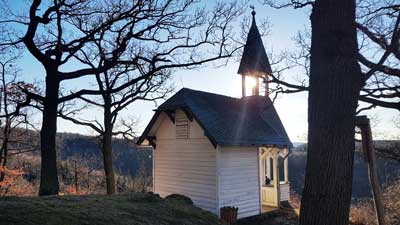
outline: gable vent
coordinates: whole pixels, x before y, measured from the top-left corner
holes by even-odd
[[[188,139],[189,137],[189,121],[183,113],[176,113],[175,123],[176,125],[176,139]]]

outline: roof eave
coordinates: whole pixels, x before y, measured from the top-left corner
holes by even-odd
[[[222,142],[218,142],[218,145],[223,146],[227,146],[227,147],[231,146],[238,147],[238,146],[243,147],[268,147],[289,148],[293,148],[293,144],[291,143],[274,143],[276,144],[266,143],[261,144],[259,143],[255,144],[245,143],[232,143]]]
[[[141,145],[146,138],[148,137],[148,133],[149,133],[152,127],[157,120],[159,115],[160,115],[161,112],[159,111],[155,111],[154,115],[153,116],[148,124],[142,134],[138,139],[136,143],[137,145]]]

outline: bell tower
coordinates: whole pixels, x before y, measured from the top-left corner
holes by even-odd
[[[252,23],[248,34],[246,43],[244,47],[243,53],[238,71],[238,72],[242,77],[242,97],[246,97],[246,77],[252,78],[256,80],[253,88],[252,86],[252,95],[260,95],[259,87],[259,83],[260,77],[265,83],[265,96],[268,96],[268,75],[272,73],[271,67],[268,58],[262,41],[261,36],[257,27],[255,19],[256,12],[254,11],[254,7],[252,7]]]

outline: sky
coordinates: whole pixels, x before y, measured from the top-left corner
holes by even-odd
[[[240,62],[233,60],[225,66],[216,68],[211,63],[195,70],[186,70],[178,71],[173,74],[172,81],[175,87],[175,92],[184,87],[214,93],[235,97],[241,97],[241,77],[236,73]],[[263,38],[264,45],[267,53],[277,53],[295,48],[293,38],[298,31],[310,26],[308,11],[306,10],[283,9],[277,10],[264,5],[259,4],[259,1],[250,1],[250,4],[254,4],[257,12],[256,19],[260,22],[264,19],[268,19],[271,25],[269,35]],[[280,95],[275,102],[275,106],[290,138],[294,142],[302,142],[306,141],[307,128],[307,93],[294,94]],[[377,108],[366,113],[374,119],[374,129],[373,130],[375,138],[384,139],[396,139],[400,138],[400,129],[395,127],[393,123],[394,118],[399,117],[399,111]],[[125,109],[120,115],[123,117],[135,118],[139,120],[138,126],[136,130],[138,134],[141,133],[153,115],[153,110],[165,100],[161,100],[156,103],[150,102],[136,102]],[[39,63],[37,63],[29,53],[24,53],[20,63],[24,79],[29,80],[43,80],[43,69]],[[58,124],[58,132],[69,132],[85,134],[94,134],[89,128],[77,126],[67,121],[59,119]],[[92,111],[88,111],[82,116],[86,118],[100,118],[100,112]],[[74,85],[78,86],[87,83],[87,80],[82,79],[66,85]],[[15,3],[14,8],[23,8],[22,0]],[[215,2],[210,0],[206,4]],[[248,15],[252,11],[248,8]]]

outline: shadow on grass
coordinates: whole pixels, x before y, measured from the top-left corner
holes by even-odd
[[[289,203],[285,202],[282,202],[281,206],[279,209],[254,216],[238,220],[237,225],[297,225],[298,223],[298,210],[292,207]]]
[[[0,225],[96,225],[148,225],[152,224],[156,225],[160,224],[165,225],[213,225],[218,224],[218,218],[209,212],[200,209],[184,201],[172,199],[163,199],[155,195],[148,193],[134,193],[130,194],[126,194],[107,196],[98,195],[76,196],[57,196],[35,197],[8,197],[0,198]]]

